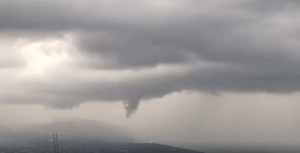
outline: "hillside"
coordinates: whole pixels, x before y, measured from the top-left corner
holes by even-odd
[[[202,153],[200,152],[194,151],[186,149],[154,143],[120,143],[106,142],[95,140],[59,140],[59,153],[116,153]],[[34,152],[37,153],[54,153],[53,141],[45,139],[40,139],[42,140],[37,140],[31,141],[21,145],[8,145],[0,147],[0,152],[28,153]]]

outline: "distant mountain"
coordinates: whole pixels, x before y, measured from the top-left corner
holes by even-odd
[[[59,153],[79,153],[83,152],[88,153],[203,153],[201,152],[195,151],[176,147],[165,145],[154,143],[133,143],[107,142],[96,140],[83,140],[66,139],[62,140],[59,140]],[[54,150],[53,142],[45,139],[36,140],[29,142],[25,145],[18,146],[14,147],[0,147],[0,152],[12,152],[12,148],[14,153],[23,152],[25,149],[28,152],[53,152]]]
[[[131,153],[201,153],[196,151],[170,146],[154,143],[134,143],[136,142],[126,129],[115,126],[107,123],[88,120],[59,120],[50,124],[39,125],[37,126],[23,127],[19,129],[0,128],[0,152],[29,153],[35,152],[36,153],[53,153],[54,151],[53,133],[57,133],[58,137],[59,153]]]
[[[39,125],[34,126],[22,127],[19,129],[15,129],[11,130],[11,129],[0,128],[0,145],[9,145],[16,144],[21,145],[29,143],[35,140],[46,140],[48,141],[53,139],[52,136],[53,133],[57,133],[60,140],[67,139],[94,140],[110,142],[136,142],[130,134],[130,132],[123,128],[118,127],[104,122],[95,121],[91,120],[83,120],[77,119],[72,120],[68,119],[69,120],[59,120],[49,124]]]
[[[170,146],[160,144],[152,143],[128,143],[124,144],[121,144],[119,150],[124,150],[128,152],[129,153],[202,153],[200,152],[199,152],[191,150],[181,148]]]

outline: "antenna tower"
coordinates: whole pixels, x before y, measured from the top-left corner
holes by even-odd
[[[60,153],[58,151],[58,147],[57,134],[53,134],[54,146],[54,153]]]

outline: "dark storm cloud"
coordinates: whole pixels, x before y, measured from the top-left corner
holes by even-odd
[[[287,15],[290,19],[298,19],[297,16],[290,16],[299,6],[296,1],[230,1],[226,3],[219,1],[175,1],[164,6],[153,6],[144,1],[82,1],[78,0],[70,2],[64,1],[46,1],[24,0],[22,1],[2,1],[0,7],[0,28],[2,32],[15,31],[44,36],[62,32],[71,32],[74,36],[74,44],[83,57],[90,58],[90,64],[84,66],[92,66],[97,69],[123,69],[150,68],[162,64],[184,64],[196,62],[200,60],[216,64],[225,64],[226,68],[211,67],[203,70],[195,69],[182,75],[172,75],[158,76],[114,83],[102,81],[90,83],[84,81],[72,82],[72,80],[64,85],[27,82],[37,94],[29,98],[14,95],[5,97],[4,100],[12,102],[21,101],[32,101],[49,103],[54,106],[64,108],[73,106],[85,101],[95,101],[99,100],[110,101],[125,100],[128,116],[137,109],[140,100],[164,96],[169,93],[185,90],[195,90],[213,93],[218,92],[265,92],[288,93],[299,91],[300,86],[299,53],[298,38],[292,33],[300,29],[292,22],[283,25],[280,20],[275,22],[279,14]],[[100,60],[104,58],[109,62],[105,64]]]
[[[128,118],[138,107],[140,100],[145,100],[153,98],[161,97],[172,92],[179,92],[183,90],[197,90],[213,94],[217,94],[223,92],[233,92],[237,93],[242,92],[255,92],[286,93],[290,93],[299,91],[300,87],[299,79],[300,75],[299,73],[291,74],[276,73],[270,74],[267,73],[263,74],[240,69],[218,69],[212,69],[190,72],[180,76],[173,76],[157,77],[146,79],[137,80],[133,82],[124,80],[124,81],[117,83],[109,83],[101,81],[96,81],[88,83],[80,82],[73,82],[50,84],[38,84],[30,83],[29,86],[36,86],[30,91],[33,91],[34,95],[27,94],[23,96],[17,95],[12,95],[7,99],[3,99],[3,101],[14,102],[21,102],[19,101],[30,103],[34,102],[41,103],[57,108],[70,108],[87,101],[124,101]]]
[[[290,11],[298,9],[299,5],[300,5],[299,1],[295,0],[288,0],[284,1],[280,0],[268,0],[262,1],[258,0],[254,0],[252,1],[247,1],[243,3],[243,2],[237,5],[236,8],[241,7],[244,9],[258,13],[262,15],[270,15],[283,12],[284,11]]]

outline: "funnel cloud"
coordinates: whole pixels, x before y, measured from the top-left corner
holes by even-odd
[[[290,94],[300,92],[300,76],[299,33],[298,18],[300,3],[292,0],[283,1],[275,0],[258,1],[254,0],[238,1],[234,0],[222,1],[218,0],[206,1],[187,0],[137,1],[105,0],[91,1],[76,0],[71,3],[57,0],[46,1],[30,0],[2,0],[0,7],[0,48],[0,77],[1,87],[0,99],[1,103],[26,104],[41,104],[48,107],[64,109],[70,109],[87,102],[123,102],[127,117],[132,116],[137,109],[141,101],[164,97],[175,92],[190,91],[197,91],[211,94],[226,93],[257,93]]]

